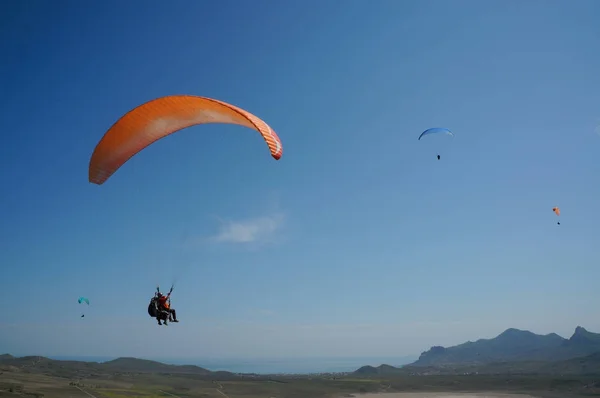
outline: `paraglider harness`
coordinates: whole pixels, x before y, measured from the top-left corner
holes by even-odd
[[[161,320],[166,322],[169,317],[170,313],[166,310],[160,306],[160,304],[158,300],[160,291],[159,287],[157,285],[157,290],[155,294],[151,299],[148,308],[148,313],[151,317],[156,318],[160,321]],[[172,293],[174,286],[172,286],[168,294],[168,298],[169,308],[171,303],[170,294]]]

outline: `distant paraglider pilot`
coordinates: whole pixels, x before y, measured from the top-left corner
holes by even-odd
[[[441,158],[439,154],[437,156],[438,161],[439,159],[440,161],[440,157]]]
[[[169,313],[169,320],[172,322],[179,322],[177,319],[176,315],[176,311],[172,308],[170,308],[170,296],[171,292],[169,292],[166,296],[159,292],[158,290],[157,295],[157,297],[159,308]]]

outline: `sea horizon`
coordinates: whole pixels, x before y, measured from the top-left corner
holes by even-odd
[[[400,367],[416,361],[418,356],[397,356],[395,357],[311,357],[289,358],[168,358],[146,357],[135,357],[141,359],[150,360],[173,365],[195,365],[213,371],[226,371],[236,373],[275,374],[300,374],[323,373],[337,373],[352,372],[363,366],[377,366],[384,364]],[[105,356],[63,356],[49,355],[49,359],[94,362],[102,363],[116,359],[119,357]]]

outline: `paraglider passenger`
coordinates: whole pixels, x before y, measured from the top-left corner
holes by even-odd
[[[161,310],[167,311],[169,313],[169,317],[171,322],[179,322],[177,319],[176,315],[176,311],[174,309],[170,308],[169,299],[171,293],[170,292],[165,296],[158,292],[157,295],[158,299],[158,303]]]

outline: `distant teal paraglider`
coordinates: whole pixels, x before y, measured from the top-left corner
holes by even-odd
[[[90,304],[89,299],[85,297],[81,296],[83,297],[79,297],[78,302],[80,304],[86,303],[89,307]],[[81,317],[85,317],[85,314],[83,313],[82,312]]]
[[[422,137],[427,135],[434,134],[439,134],[448,135],[452,137],[454,137],[454,133],[448,129],[446,128],[442,128],[439,127],[435,128],[431,128],[426,130],[422,132],[418,138],[420,141]],[[437,159],[440,160],[441,156],[437,153]]]

